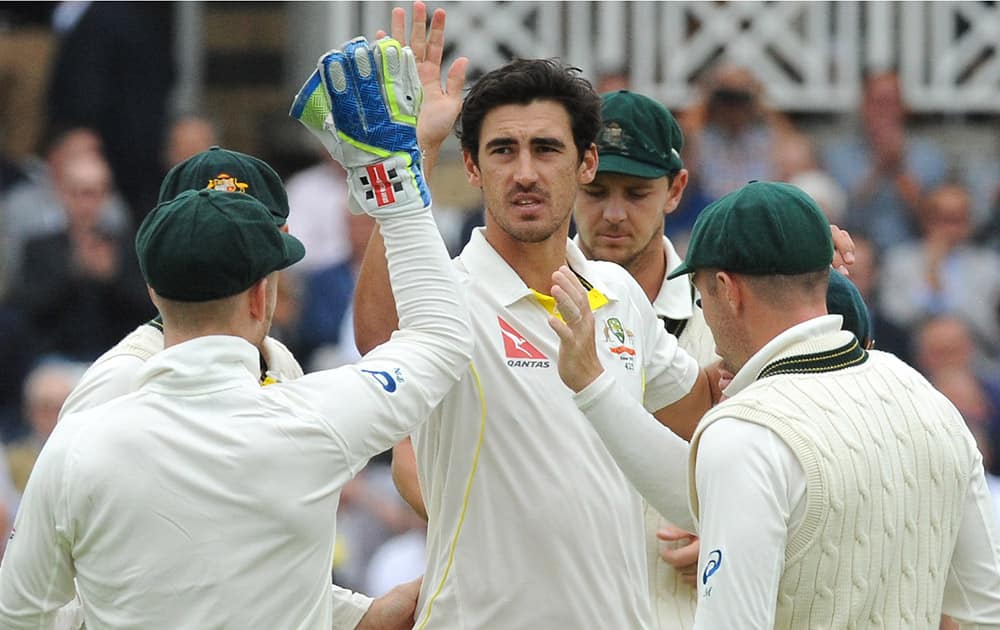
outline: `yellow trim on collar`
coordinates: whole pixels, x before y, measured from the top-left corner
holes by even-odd
[[[556,308],[557,304],[554,297],[541,293],[532,289],[532,292],[540,304],[546,311],[562,320],[562,317]],[[589,305],[592,312],[609,303],[608,297],[595,288],[590,288],[587,293]]]

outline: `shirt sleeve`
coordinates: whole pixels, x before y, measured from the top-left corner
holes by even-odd
[[[644,499],[662,515],[677,526],[688,531],[694,531],[694,524],[689,505],[687,473],[689,446],[687,442],[665,427],[638,402],[624,391],[613,375],[605,371],[587,387],[574,395],[574,401],[592,424],[619,467]]]
[[[984,628],[1000,628],[1000,525],[997,521],[985,477],[981,456],[976,455],[967,494],[964,502],[960,526],[945,588],[942,611],[958,622],[961,628],[975,629]]]
[[[64,495],[65,471],[69,439],[74,432],[59,424],[40,454],[27,485],[0,570],[0,627],[11,630],[47,628],[55,628],[59,617],[59,609],[74,599],[74,573],[70,541],[67,536],[66,499]]]
[[[696,360],[678,344],[677,338],[667,332],[645,295],[640,294],[641,299],[636,302],[643,328],[643,338],[648,342],[645,349],[644,380],[644,395],[643,404],[648,411],[655,412],[681,399],[689,393],[698,379],[700,368]]]
[[[371,351],[356,364],[331,371],[316,372],[281,386],[307,399],[341,441],[352,474],[356,474],[372,456],[389,449],[418,427],[466,372],[471,360],[473,336],[456,272],[428,208],[416,216],[378,220],[385,241],[389,271],[400,327],[389,341]]]
[[[333,585],[332,589],[333,611],[333,630],[354,630],[373,602],[373,598]]]
[[[779,582],[782,573],[787,539],[794,527],[793,514],[805,499],[805,474],[790,448],[772,431],[762,426],[729,418],[722,418],[704,430],[697,448],[695,474],[698,498],[701,545],[699,557],[698,596],[695,630],[768,630],[773,629]]]

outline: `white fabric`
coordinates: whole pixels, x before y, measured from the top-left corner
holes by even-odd
[[[779,588],[786,568],[786,554],[805,518],[807,506],[807,479],[801,462],[775,430],[731,416],[727,410],[747,399],[739,394],[757,383],[759,372],[776,358],[838,348],[852,338],[840,329],[840,316],[823,316],[788,329],[759,350],[738,373],[724,393],[731,399],[707,415],[694,438],[691,465],[695,469],[691,504],[699,520],[702,545],[699,566],[699,600],[696,628],[774,629]],[[945,586],[943,612],[960,621],[979,623],[962,627],[1000,628],[1000,526],[992,522],[981,460],[972,447],[960,473],[968,479],[968,490],[960,507],[961,521],[954,540],[958,543],[950,559],[950,576]],[[867,375],[859,378],[849,396],[882,401],[888,394],[872,381],[885,381],[878,376],[900,370],[913,373],[892,356],[873,351],[867,363],[845,371],[864,370]],[[925,401],[938,397],[924,380],[916,376],[901,397],[913,399],[914,411],[923,412],[923,422],[949,422],[952,430],[967,432],[959,417],[940,418],[925,410],[937,408]],[[890,617],[884,620],[889,626],[937,628],[937,620],[933,615],[906,623]],[[796,375],[799,387],[804,379],[816,384],[813,396],[830,397],[821,384],[841,371],[815,376]],[[804,607],[817,594],[810,583],[797,585],[796,592]],[[716,552],[721,553],[721,564],[713,575],[705,572]],[[873,545],[885,535],[884,530],[856,534],[871,537]],[[760,382],[773,385],[782,377],[772,376]],[[761,411],[768,409],[767,402],[751,401]],[[836,405],[828,407],[829,414],[840,410]],[[816,623],[823,625],[826,621],[817,614]],[[816,610],[828,610],[818,601]],[[849,602],[840,601],[841,611]],[[974,445],[970,434],[965,441]],[[820,552],[814,545],[809,553]]]
[[[347,203],[348,199],[346,175],[339,165],[324,159],[323,162],[299,172],[288,179],[286,186],[290,211],[287,223],[290,233],[302,241],[306,249],[306,256],[289,271],[295,273],[305,273],[337,265],[345,262],[351,258],[351,247],[349,236]]]
[[[374,455],[396,444],[425,418],[467,366],[471,350],[468,317],[454,291],[455,276],[428,210],[415,219],[382,221],[394,293],[403,329],[356,365],[312,374],[289,382],[260,387],[258,350],[243,339],[225,336],[200,337],[164,350],[148,360],[136,376],[137,391],[90,410],[65,416],[43,449],[30,480],[0,574],[0,628],[47,628],[59,609],[73,598],[75,575],[88,629],[222,628],[349,628],[356,624],[369,600],[356,595],[346,602],[332,599],[329,581],[335,535],[334,518],[341,488]],[[333,619],[346,607],[350,618]]]
[[[164,348],[163,334],[159,328],[150,324],[142,324],[102,355],[89,367],[64,403],[60,411],[60,418],[72,412],[86,410],[135,390],[137,384],[134,379],[147,360]],[[280,382],[291,380],[303,376],[303,370],[287,347],[271,337],[266,337],[263,343],[268,376]]]
[[[463,295],[468,296],[477,345],[471,370],[449,394],[425,426],[413,435],[420,484],[428,514],[428,562],[418,606],[417,625],[428,630],[478,628],[650,628],[640,500],[585,417],[579,412],[557,372],[558,337],[547,325],[548,311],[477,230],[457,261]],[[586,261],[576,246],[568,242],[567,259],[570,265],[611,301],[597,310],[597,346],[603,363],[632,397],[656,411],[688,394],[698,375],[697,365],[662,328],[639,285],[617,264]],[[611,353],[620,341],[602,328],[614,317],[619,319],[634,355]],[[510,356],[498,317],[517,333],[509,336]],[[484,404],[486,417],[481,449],[477,450]]]

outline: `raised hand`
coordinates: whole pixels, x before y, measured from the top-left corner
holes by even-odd
[[[347,42],[341,50],[331,50],[320,58],[317,67],[295,98],[290,114],[308,128],[347,171],[353,211],[362,210],[374,216],[405,210],[419,210],[430,205],[430,194],[425,182],[421,166],[422,158],[416,135],[417,117],[422,105],[422,92],[412,51],[393,39],[383,38],[371,45],[363,36]]]
[[[413,2],[412,23],[408,41],[406,35],[406,10],[398,6],[392,10],[391,37],[412,49],[420,82],[423,88],[424,100],[417,130],[418,139],[425,155],[424,173],[429,173],[436,161],[439,150],[451,131],[461,110],[463,92],[469,59],[462,56],[453,61],[442,84],[442,62],[445,44],[445,32],[446,12],[442,9],[435,10],[432,16],[429,32],[427,28],[427,10],[424,2]],[[385,36],[384,31],[379,31],[378,37]]]
[[[597,355],[595,343],[595,326],[586,291],[575,274],[564,264],[552,276],[553,284],[552,295],[556,300],[561,319],[552,315],[548,322],[560,339],[560,345],[558,361],[558,371],[564,383],[575,392],[581,391],[603,373],[603,368]]]

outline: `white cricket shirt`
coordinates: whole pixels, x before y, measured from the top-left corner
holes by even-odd
[[[256,628],[325,630],[355,627],[359,616],[335,617],[330,577],[339,489],[376,454],[399,442],[423,421],[465,370],[472,350],[463,300],[454,292],[454,270],[428,210],[418,217],[380,222],[390,262],[393,291],[400,311],[401,330],[357,364],[261,387],[258,349],[240,337],[204,336],[167,348],[147,360],[137,376],[137,390],[89,410],[64,416],[43,449],[30,478],[0,572],[0,628],[45,628],[78,588],[88,629]]]
[[[639,498],[557,374],[558,337],[547,325],[548,313],[533,293],[477,230],[456,262],[463,290],[469,302],[476,345],[472,370],[452,389],[424,427],[413,435],[419,479],[428,515],[427,567],[421,591],[416,628],[604,628],[651,629],[644,551],[642,514]],[[567,243],[567,263],[609,300],[594,311],[597,327],[597,349],[607,372],[614,375],[633,399],[642,400],[647,408],[655,411],[687,395],[697,378],[698,366],[666,333],[641,289],[621,266],[586,260],[574,244]]]

